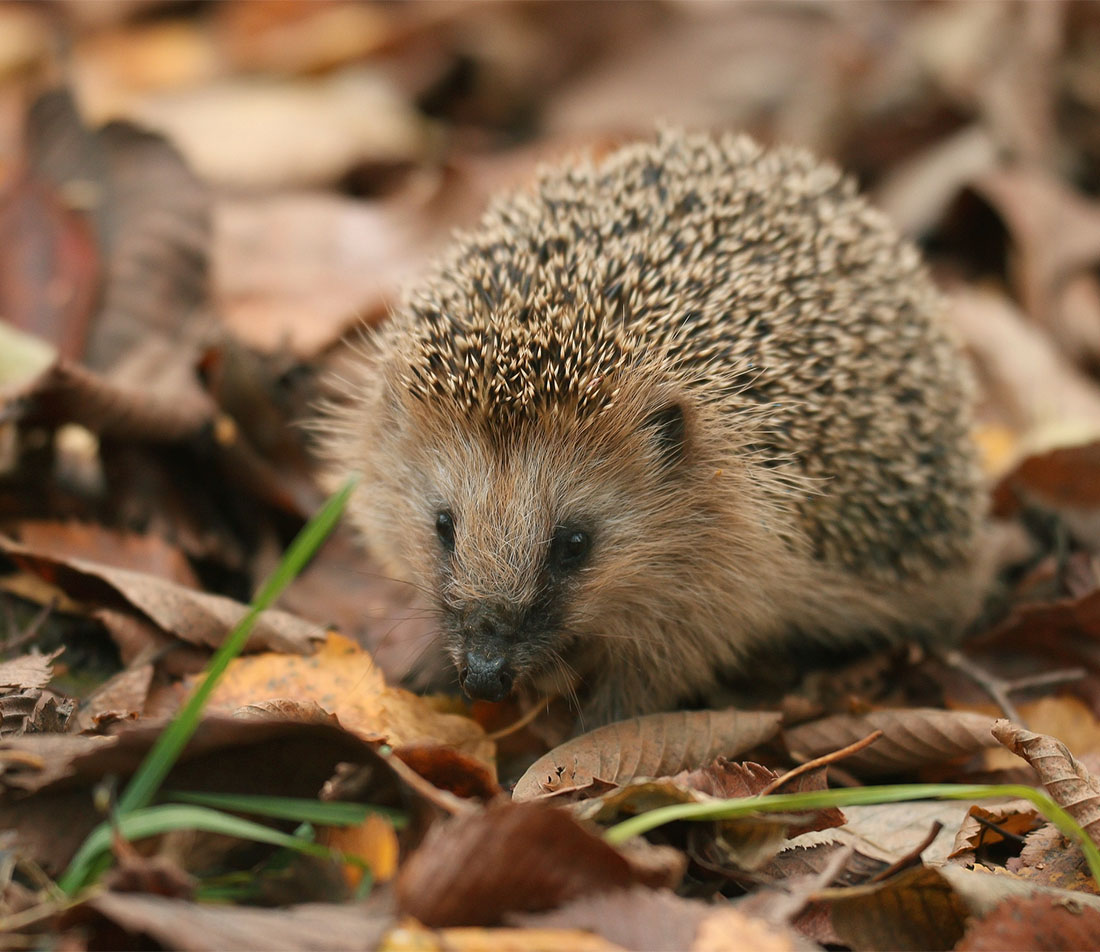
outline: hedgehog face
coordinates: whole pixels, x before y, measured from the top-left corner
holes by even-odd
[[[681,403],[666,398],[631,401],[605,411],[597,427],[582,416],[548,415],[508,428],[481,428],[474,440],[467,425],[462,439],[440,414],[434,418],[437,439],[425,445],[423,418],[415,426],[420,439],[395,453],[412,464],[391,474],[392,498],[416,499],[415,509],[396,518],[403,528],[416,523],[403,541],[405,559],[424,586],[436,593],[444,642],[467,694],[478,699],[501,700],[518,684],[540,691],[570,692],[606,646],[605,618],[629,608],[631,586],[652,586],[655,574],[667,576],[676,555],[665,551],[666,522],[679,520],[676,503],[691,507],[679,467],[685,452],[688,426]]]

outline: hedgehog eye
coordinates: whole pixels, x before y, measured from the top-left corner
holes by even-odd
[[[441,543],[448,552],[453,552],[455,548],[455,529],[453,516],[450,512],[445,510],[437,513],[435,523],[436,530]]]
[[[586,560],[591,549],[591,536],[586,532],[572,527],[559,527],[556,532],[551,544],[551,560],[554,566],[561,570],[573,570],[579,568]]]

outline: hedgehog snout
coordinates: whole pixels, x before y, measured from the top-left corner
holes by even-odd
[[[508,645],[515,640],[515,625],[510,623],[505,613],[483,605],[468,612],[463,620],[460,636],[464,647],[459,664],[459,678],[462,688],[471,698],[490,701],[499,701],[510,695],[514,682],[514,673],[508,657]]]

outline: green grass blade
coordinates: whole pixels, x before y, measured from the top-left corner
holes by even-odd
[[[248,610],[213,655],[206,676],[178,714],[164,729],[133,776],[119,799],[116,810],[120,820],[134,811],[147,808],[198,726],[204,706],[230,663],[242,651],[257,617],[276,600],[283,590],[301,571],[335,526],[358,480],[354,475],[344,485],[303,528],[291,543],[277,567],[261,588]],[[81,876],[75,875],[76,856],[60,881],[68,884],[65,891],[70,893],[85,886],[105,869],[110,857],[101,854],[97,865],[83,868]]]
[[[195,804],[221,810],[234,811],[272,818],[312,823],[318,825],[342,827],[360,825],[372,813],[384,816],[395,828],[402,828],[406,823],[406,817],[399,811],[388,808],[349,802],[329,802],[300,798],[255,795],[189,792],[169,792],[164,795],[173,801]]]
[[[1040,790],[1024,785],[905,784],[750,797],[704,803],[673,804],[640,814],[609,828],[604,834],[605,840],[615,846],[666,823],[682,820],[724,820],[760,813],[791,812],[800,810],[900,802],[922,799],[973,800],[994,797],[1010,797],[1028,800],[1065,835],[1079,846],[1084,854],[1094,879],[1100,886],[1100,850],[1087,833],[1067,811]]]
[[[167,804],[138,810],[119,818],[117,824],[122,836],[129,840],[158,835],[178,830],[194,830],[221,834],[290,849],[313,856],[332,859],[361,866],[365,865],[360,858],[270,828],[258,823],[200,806],[180,804]],[[58,885],[68,894],[81,887],[102,858],[110,852],[114,831],[110,823],[104,822],[97,826],[84,841]]]
[[[117,806],[119,816],[149,805],[197,727],[203,708],[229,664],[242,651],[257,617],[276,600],[286,586],[300,573],[317,549],[334,528],[354,488],[356,480],[351,478],[304,527],[288,548],[278,566],[262,587],[249,609],[212,657],[206,676],[177,716],[164,730],[120,797]]]

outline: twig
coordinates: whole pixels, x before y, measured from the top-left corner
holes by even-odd
[[[502,738],[510,735],[522,729],[531,723],[554,700],[557,696],[548,696],[534,705],[513,723],[487,735],[487,739],[494,742]]]
[[[1012,679],[1004,679],[988,671],[955,649],[945,651],[936,651],[935,655],[946,665],[964,674],[989,695],[992,700],[999,706],[1006,717],[1018,724],[1027,725],[1008,696],[1012,692],[1037,687],[1064,683],[1082,678],[1086,673],[1083,668],[1070,668]]]
[[[884,731],[877,729],[864,738],[843,748],[805,762],[790,770],[778,777],[761,790],[759,795],[764,796],[770,794],[791,780],[799,776],[843,759],[869,746],[883,736]]]
[[[16,634],[16,623],[9,599],[5,598],[3,602],[5,609],[5,623],[9,633],[0,646],[0,650],[7,652],[19,648],[33,640],[38,634],[42,626],[59,603],[57,597],[53,595],[40,609],[23,632]]]
[[[937,820],[932,823],[931,829],[923,841],[913,848],[904,856],[867,879],[868,884],[884,881],[895,874],[916,864],[920,859],[923,852],[932,844],[944,827],[943,823]]]

